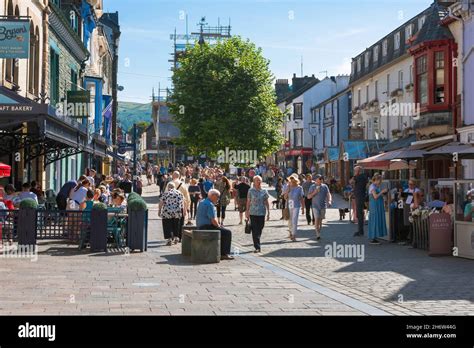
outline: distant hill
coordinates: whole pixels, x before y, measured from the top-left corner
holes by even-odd
[[[127,130],[131,128],[133,124],[142,121],[152,122],[152,118],[151,116],[152,110],[151,103],[144,104],[129,102],[118,102],[118,123],[120,128]]]

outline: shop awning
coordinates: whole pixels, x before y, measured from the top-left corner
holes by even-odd
[[[10,177],[11,173],[11,166],[8,165],[3,163],[0,163],[0,178],[9,177]]]
[[[382,149],[387,143],[387,140],[347,140],[342,143],[343,150],[342,148],[340,155],[347,154],[349,160],[358,160],[365,159],[375,154],[379,153]]]
[[[339,147],[328,147],[327,150],[327,158],[328,162],[332,162],[340,160],[339,159],[340,150]]]
[[[94,137],[89,139],[86,126],[73,118],[59,114],[55,108],[48,104],[38,103],[22,96],[0,85],[0,155],[10,154],[21,149],[26,149],[25,162],[30,161],[41,156],[45,157],[45,166],[60,159],[83,152],[88,152],[95,155],[105,157],[106,144],[102,139]],[[28,123],[28,134],[20,130],[24,123]]]
[[[426,152],[424,154],[425,157],[436,156],[434,155],[440,156],[444,156],[448,157],[453,158],[454,154],[457,154],[459,159],[474,159],[474,147],[472,144],[468,144],[456,142],[451,142],[447,144]]]
[[[410,135],[410,136],[402,138],[396,140],[391,142],[382,148],[382,151],[386,152],[406,148],[410,146],[412,142],[416,142],[416,135]]]

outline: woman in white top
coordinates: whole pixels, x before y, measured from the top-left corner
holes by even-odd
[[[85,208],[85,204],[87,192],[88,190],[91,186],[90,181],[87,179],[82,180],[84,181],[79,182],[77,186],[71,191],[69,199],[69,203],[68,206],[70,210],[81,210]]]

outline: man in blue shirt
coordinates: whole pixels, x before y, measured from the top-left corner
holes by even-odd
[[[231,231],[219,225],[217,218],[217,210],[215,205],[218,201],[220,196],[220,192],[215,189],[211,189],[208,193],[208,197],[200,202],[197,209],[196,216],[196,226],[201,230],[213,230],[218,229],[221,233],[221,260],[233,260],[234,258],[230,256],[231,250],[231,243],[232,235]]]

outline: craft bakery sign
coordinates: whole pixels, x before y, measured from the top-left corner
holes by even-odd
[[[0,58],[15,59],[29,59],[30,32],[30,22],[27,20],[14,20],[4,19],[0,21]]]
[[[10,105],[0,104],[0,113],[19,112],[32,112],[33,110],[33,106],[21,105]]]

